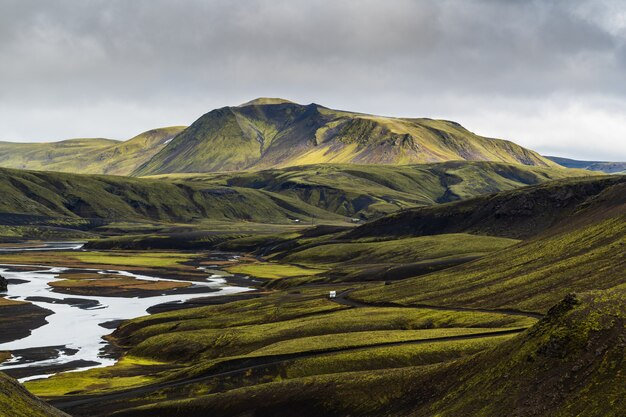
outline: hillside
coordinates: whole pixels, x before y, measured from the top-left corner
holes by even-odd
[[[558,165],[534,152],[509,141],[487,138],[474,134],[455,122],[441,120],[385,117],[330,109],[316,104],[302,105],[281,99],[260,98],[236,107],[224,107],[205,114],[188,127],[172,127],[150,130],[124,142],[102,139],[76,139],[51,143],[20,143],[0,142],[0,167],[80,173],[144,176],[171,173],[201,173],[223,171],[255,170],[324,163],[401,165],[450,161],[490,161],[544,167],[554,167]]]
[[[107,176],[25,171],[0,169],[0,188],[3,198],[0,202],[0,219],[6,224],[34,223],[48,219],[63,219],[55,224],[61,226],[84,225],[85,221],[101,220],[94,223],[145,221],[194,223],[209,220],[232,220],[288,223],[294,218],[301,216],[331,221],[343,219],[342,217],[291,198],[250,189],[195,185],[191,183]]]
[[[496,416],[511,415],[520,417],[543,416],[568,417],[572,416],[621,417],[625,403],[623,350],[624,346],[626,313],[624,309],[625,295],[623,288],[569,295],[553,306],[545,317],[527,330],[513,337],[501,337],[491,343],[479,338],[483,345],[479,347],[472,341],[462,341],[463,347],[446,342],[407,346],[400,355],[397,348],[389,347],[378,353],[373,349],[331,355],[325,360],[290,358],[280,365],[267,365],[263,371],[278,376],[277,380],[253,384],[244,380],[243,386],[206,394],[198,384],[193,391],[201,394],[184,399],[172,388],[161,390],[152,397],[150,404],[124,410],[114,415],[127,416],[163,417],[181,413],[187,416],[200,416],[204,413],[234,416],[242,415],[269,416],[341,416],[350,415],[373,416]],[[432,360],[427,351],[439,348],[439,359]],[[118,409],[128,407],[118,398],[113,397]],[[248,378],[256,378],[251,369]],[[368,366],[375,368],[366,371],[361,368]],[[385,363],[387,368],[375,369]],[[371,331],[372,336],[383,332]],[[349,355],[357,356],[350,362]]]
[[[123,142],[106,139],[73,139],[59,142],[45,143],[22,143],[0,142],[0,166],[9,168],[82,173],[121,175],[127,175],[154,155],[165,146],[167,142],[184,129],[184,127],[166,127],[145,132]]]
[[[336,213],[365,220],[396,211],[417,206],[426,206],[469,198],[474,196],[518,188],[522,186],[540,184],[551,180],[590,175],[589,172],[489,162],[474,162],[457,161],[443,163],[395,166],[383,165],[356,165],[321,164],[251,172],[206,174],[185,174],[163,175],[156,177],[173,181],[183,180],[198,184],[247,188],[285,195]]]
[[[37,398],[31,394],[16,381],[0,373],[0,416],[5,417],[69,417],[68,415],[56,409]]]
[[[449,387],[433,405],[419,407],[418,415],[458,416],[463,415],[511,415],[511,409],[519,416],[620,416],[626,406],[624,374],[626,370],[623,359],[626,313],[625,309],[626,293],[621,288],[607,291],[598,291],[567,296],[550,310],[547,316],[524,334],[505,342],[492,351],[482,353],[476,358],[450,370],[458,376],[452,380],[458,382]],[[443,377],[438,374],[433,380]]]
[[[544,182],[551,179],[577,175],[577,171],[490,163],[452,163],[441,165],[394,167],[340,166],[318,166],[307,169],[276,170],[249,174],[165,177],[156,179],[25,171],[0,169],[0,190],[4,197],[0,202],[1,222],[5,224],[33,223],[42,218],[65,218],[68,225],[79,220],[120,221],[149,221],[195,223],[211,220],[230,220],[275,223],[292,223],[297,219],[305,221],[346,221],[348,216],[375,217],[407,207],[426,205]]]
[[[482,137],[472,133],[456,123],[442,120],[397,118],[368,115],[330,109],[316,104],[301,105],[278,99],[258,99],[237,107],[223,107],[203,115],[146,163],[135,171],[134,175],[147,175],[183,172],[191,173],[259,169],[323,163],[378,164],[412,164],[461,160],[478,161],[485,160],[548,167],[556,165],[534,152],[507,141]]]
[[[564,167],[578,169],[584,169],[586,170],[603,172],[609,174],[626,174],[626,162],[614,162],[592,161],[583,161],[564,158],[551,156],[546,156],[544,157]]]
[[[538,234],[547,229],[570,220],[569,216],[588,204],[593,204],[595,197],[616,185],[626,183],[626,176],[596,177],[567,179],[505,192],[441,205],[411,209],[392,214],[359,227],[348,234],[346,239],[358,239],[369,238],[373,239],[396,238],[404,236],[419,236],[461,232],[524,239]]]
[[[504,251],[492,253],[479,260],[424,276],[407,279],[390,286],[379,287],[354,293],[354,298],[367,302],[393,302],[408,305],[428,304],[475,308],[514,309],[527,311],[544,312],[570,292],[586,291],[596,289],[607,289],[626,284],[626,251],[626,177],[620,177],[608,184],[605,179],[601,191],[572,207],[563,207],[561,214],[552,217],[560,221],[539,235]]]

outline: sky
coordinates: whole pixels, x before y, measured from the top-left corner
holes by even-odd
[[[616,0],[239,0],[0,0],[0,141],[48,141],[79,137],[126,139],[151,128],[173,125],[187,125],[211,109],[243,103],[257,97],[281,97],[305,104],[313,102],[333,108],[397,117],[428,117],[455,120],[477,134],[511,140],[542,153],[581,159],[626,161],[626,2]]]

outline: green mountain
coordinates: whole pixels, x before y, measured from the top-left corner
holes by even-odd
[[[52,143],[20,143],[0,142],[0,167],[82,173],[142,176],[169,173],[201,173],[223,171],[257,170],[325,163],[346,164],[375,164],[398,165],[452,161],[491,161],[553,168],[556,164],[534,152],[509,141],[482,137],[471,132],[454,122],[442,120],[384,117],[330,109],[316,104],[302,105],[281,99],[260,98],[236,107],[224,107],[205,114],[188,127],[173,127],[150,130],[124,142],[102,139],[75,139]]]
[[[456,123],[442,120],[398,118],[385,117],[334,110],[315,104],[301,105],[278,99],[258,99],[237,107],[226,107],[214,110],[202,116],[147,162],[135,171],[133,175],[148,175],[168,173],[229,171],[271,168],[323,163],[378,164],[408,164],[438,162],[454,160],[492,161],[549,167],[555,164],[536,153],[504,140],[485,138],[472,133]]]
[[[622,174],[626,173],[626,162],[614,162],[592,161],[583,161],[564,158],[551,156],[546,156],[544,157],[562,166],[569,168],[582,169],[603,172],[609,174]]]
[[[589,175],[589,172],[501,163],[455,161],[442,163],[398,166],[374,165],[320,164],[250,172],[203,174],[187,174],[161,175],[156,178],[176,181],[180,180],[222,186],[247,188],[289,196],[335,213],[366,220],[399,210],[417,206],[428,206],[506,190],[511,190],[522,186],[539,184],[558,179]]]
[[[0,169],[0,188],[3,198],[0,202],[0,218],[6,224],[36,223],[48,219],[64,219],[68,225],[76,224],[81,225],[86,221],[107,222],[117,222],[142,221],[198,223],[207,220],[231,220],[286,223],[299,216],[330,221],[343,219],[343,217],[289,197],[251,189],[195,184],[190,182],[94,175],[85,175]],[[61,227],[65,222],[57,222]]]
[[[182,131],[185,127],[168,127],[148,131],[140,134],[127,141],[123,142],[107,139],[73,139],[59,142],[45,143],[22,143],[0,142],[0,166],[9,168],[98,174],[127,175],[148,160],[164,147],[177,134]]]

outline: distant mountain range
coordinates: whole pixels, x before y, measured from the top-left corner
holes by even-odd
[[[583,169],[602,172],[612,174],[626,174],[626,162],[614,162],[592,161],[586,161],[576,160],[552,156],[546,156],[544,157],[562,166],[569,168]]]
[[[159,174],[252,170],[324,163],[396,165],[460,160],[475,161],[491,161],[535,166],[556,167],[555,163],[533,151],[506,140],[487,138],[472,133],[457,123],[443,120],[383,117],[330,109],[317,104],[301,105],[281,99],[260,98],[235,107],[224,107],[205,114],[188,127],[173,127],[151,130],[125,142],[102,139],[78,139],[52,143],[23,144],[0,142],[0,166],[23,169],[141,176]]]

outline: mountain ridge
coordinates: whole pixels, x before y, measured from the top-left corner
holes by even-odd
[[[548,159],[511,141],[484,137],[473,133],[454,121],[423,118],[389,117],[333,109],[314,103],[303,105],[280,98],[261,97],[237,106],[227,106],[208,111],[188,127],[178,126],[148,130],[126,141],[114,141],[110,139],[73,139],[50,143],[22,143],[0,142],[0,167],[33,170],[133,176],[179,173],[197,173],[251,171],[326,163],[342,164],[406,165],[455,161],[490,161],[542,167],[562,167]]]
[[[301,105],[277,99],[257,99],[237,107],[223,107],[204,114],[150,160],[133,172],[136,176],[182,172],[204,172],[253,170],[323,163],[389,164],[396,165],[464,160],[484,160],[541,166],[557,166],[553,162],[510,141],[488,138],[476,135],[455,122],[422,118],[403,118],[385,117],[330,109],[315,103]]]

